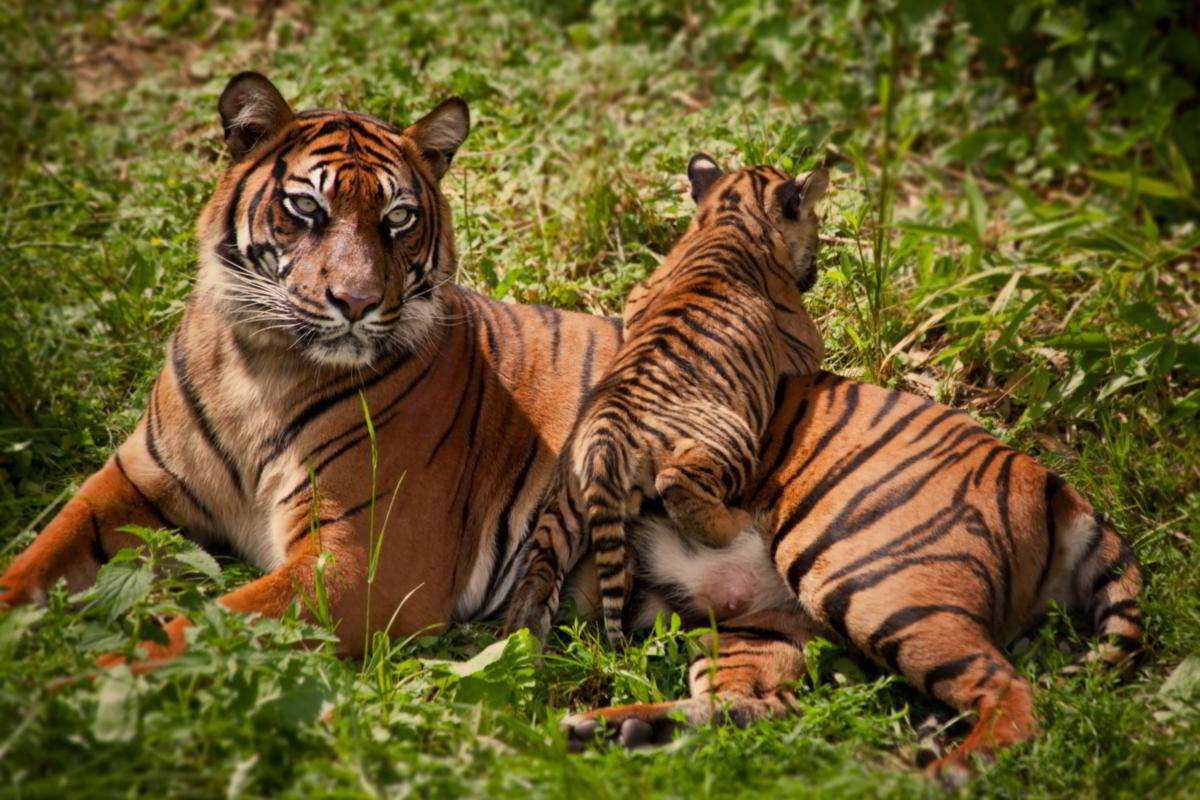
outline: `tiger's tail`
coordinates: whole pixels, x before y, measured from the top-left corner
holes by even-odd
[[[1102,661],[1114,667],[1124,668],[1130,666],[1143,643],[1142,611],[1138,602],[1143,583],[1140,568],[1129,546],[1108,524],[1106,519],[1098,514],[1096,522],[1100,543],[1091,564],[1085,565],[1087,576],[1087,611],[1100,642],[1098,648],[1089,653],[1089,658]]]
[[[1100,643],[1085,656],[1086,661],[1100,661],[1117,668],[1129,667],[1143,644],[1143,619],[1139,601],[1143,580],[1139,564],[1130,547],[1110,524],[1106,516],[1094,511],[1088,502],[1068,488],[1060,494],[1061,503],[1055,510],[1058,530],[1075,534],[1078,543],[1071,585],[1077,606],[1085,612]]]
[[[625,643],[624,617],[626,604],[632,588],[632,569],[628,566],[626,516],[631,488],[624,461],[611,440],[602,440],[588,447],[584,460],[582,491],[583,526],[586,540],[590,542],[596,566],[606,636],[614,648],[621,649]]]

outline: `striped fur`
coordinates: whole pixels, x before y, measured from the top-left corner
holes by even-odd
[[[358,654],[368,633],[428,631],[457,620],[489,619],[507,608],[544,494],[588,388],[611,366],[621,341],[620,321],[538,307],[502,304],[436,279],[428,293],[397,302],[422,277],[412,260],[382,246],[379,229],[358,226],[341,257],[292,267],[309,275],[289,287],[316,303],[332,278],[362,279],[363,261],[386,273],[385,301],[396,326],[386,340],[365,336],[371,360],[355,365],[326,358],[302,330],[260,330],[221,284],[238,270],[260,272],[254,286],[266,286],[271,256],[258,266],[232,266],[214,248],[233,239],[240,257],[258,263],[247,247],[268,241],[264,225],[286,213],[271,181],[282,154],[284,166],[349,155],[360,127],[398,150],[387,168],[421,186],[428,213],[405,251],[426,255],[424,274],[454,275],[450,217],[436,180],[453,154],[453,123],[464,108],[403,129],[340,111],[294,114],[269,97],[229,116],[230,151],[236,156],[202,217],[200,278],[137,428],[0,576],[0,606],[40,600],[56,581],[87,587],[107,557],[136,542],[122,525],[178,528],[203,544],[221,544],[236,551],[266,573],[220,601],[232,610],[278,615],[313,588],[315,563],[323,551],[333,556],[324,580],[343,653]],[[683,705],[606,709],[572,723],[605,717],[628,729],[631,742],[674,724],[674,710],[688,719],[741,721],[790,712],[789,687],[803,674],[803,642],[813,635],[842,636],[922,689],[979,717],[955,760],[1030,736],[1029,688],[997,650],[1054,601],[1084,612],[1105,640],[1093,656],[1120,662],[1139,646],[1141,572],[1114,530],[1072,490],[1036,462],[999,444],[965,415],[911,396],[824,374],[781,380],[746,504],[763,519],[763,549],[788,579],[790,599],[777,603],[778,579],[753,615],[724,622],[712,652],[690,674],[693,697]],[[632,523],[631,541],[652,543],[639,567],[630,618],[645,619],[643,602],[694,609],[687,583],[697,580],[661,532]],[[585,606],[599,596],[593,562],[557,537],[550,541],[569,573],[564,591]],[[181,652],[187,620],[166,625],[170,644],[144,646],[152,661]],[[700,575],[719,581],[729,563],[699,550]],[[372,409],[378,466],[372,482],[372,454],[360,402]],[[366,586],[367,555],[379,544],[380,570],[374,586]]]
[[[781,624],[777,612],[765,611],[723,623],[715,653],[694,665],[691,675],[693,699],[680,703],[607,709],[569,720],[575,739],[591,737],[598,719],[607,719],[621,736],[634,742],[670,726],[677,712],[701,722],[718,713],[735,721],[789,712],[787,689],[776,677],[781,659],[792,665],[792,677],[802,676],[804,642],[814,634],[846,642],[958,711],[975,714],[975,727],[961,746],[931,768],[937,773],[964,768],[971,754],[987,754],[1034,734],[1032,690],[999,649],[1038,620],[1053,603],[1084,616],[1101,640],[1086,658],[1124,667],[1141,645],[1140,571],[1128,546],[1076,491],[1032,459],[1001,444],[965,414],[909,395],[822,374],[783,383],[762,449],[760,478],[747,505],[765,520],[764,543],[798,603],[800,620]],[[592,564],[584,563],[572,583],[590,585]],[[687,613],[688,606],[664,597],[658,599]],[[642,569],[669,574],[669,563]]]
[[[780,376],[812,373],[824,352],[820,338],[802,306],[802,293],[814,283],[818,223],[813,208],[827,187],[828,175],[821,169],[799,180],[771,167],[752,167],[725,175],[707,155],[696,155],[687,169],[698,207],[692,223],[659,268],[631,296],[625,311],[625,340],[611,367],[590,393],[566,447],[556,484],[558,495],[549,497],[524,569],[524,577],[507,615],[507,629],[529,626],[542,636],[555,607],[564,575],[562,564],[550,547],[551,532],[562,526],[574,552],[587,542],[596,560],[606,633],[614,647],[623,643],[625,608],[634,573],[627,566],[625,525],[647,499],[659,498],[684,537],[719,548],[754,528],[750,514],[728,506],[739,499],[755,471],[760,436],[770,417],[774,389]],[[753,599],[740,582],[730,582],[728,592],[715,598],[714,612],[723,617],[741,614]]]

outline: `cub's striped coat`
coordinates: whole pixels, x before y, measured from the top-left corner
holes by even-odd
[[[725,546],[742,534],[754,536],[752,516],[732,508],[754,474],[761,435],[770,417],[774,389],[780,376],[810,374],[821,360],[822,344],[802,306],[802,295],[814,282],[818,222],[813,209],[829,182],[824,169],[797,180],[774,168],[761,166],[724,174],[711,158],[700,153],[690,160],[687,171],[697,209],[693,222],[646,284],[634,292],[625,310],[625,340],[610,369],[591,390],[564,452],[555,485],[537,527],[522,581],[509,608],[507,627],[531,626],[540,637],[555,612],[564,573],[553,547],[557,527],[582,528],[582,536],[565,535],[589,543],[597,566],[606,632],[611,643],[621,645],[632,572],[627,566],[626,519],[639,514],[644,499],[659,497],[681,534],[706,545]],[[745,612],[755,593],[732,583],[712,609],[721,617]]]

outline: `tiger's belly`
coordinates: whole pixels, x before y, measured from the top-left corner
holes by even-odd
[[[631,537],[638,561],[637,575],[641,596],[632,622],[636,628],[650,627],[659,612],[675,611],[686,618],[702,620],[712,617],[725,620],[767,609],[796,605],[796,600],[770,558],[767,542],[757,525],[744,531],[725,547],[712,547],[681,536],[664,517],[653,517],[632,526]]]

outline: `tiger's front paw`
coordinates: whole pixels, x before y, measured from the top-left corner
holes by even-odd
[[[600,741],[614,741],[628,749],[667,744],[680,729],[696,723],[696,700],[684,700],[669,702],[639,704],[602,708],[570,715],[564,718],[561,724],[567,735],[568,751],[577,753]]]
[[[183,654],[187,649],[186,632],[191,623],[184,617],[177,617],[163,627],[168,639],[167,644],[151,641],[142,641],[137,648],[145,655],[132,661],[121,654],[111,653],[104,655],[97,659],[97,667],[110,668],[126,663],[134,674],[143,674],[163,666]]]
[[[41,604],[46,603],[46,592],[38,582],[30,580],[24,580],[18,576],[6,575],[0,581],[0,610],[11,608],[32,603]]]

